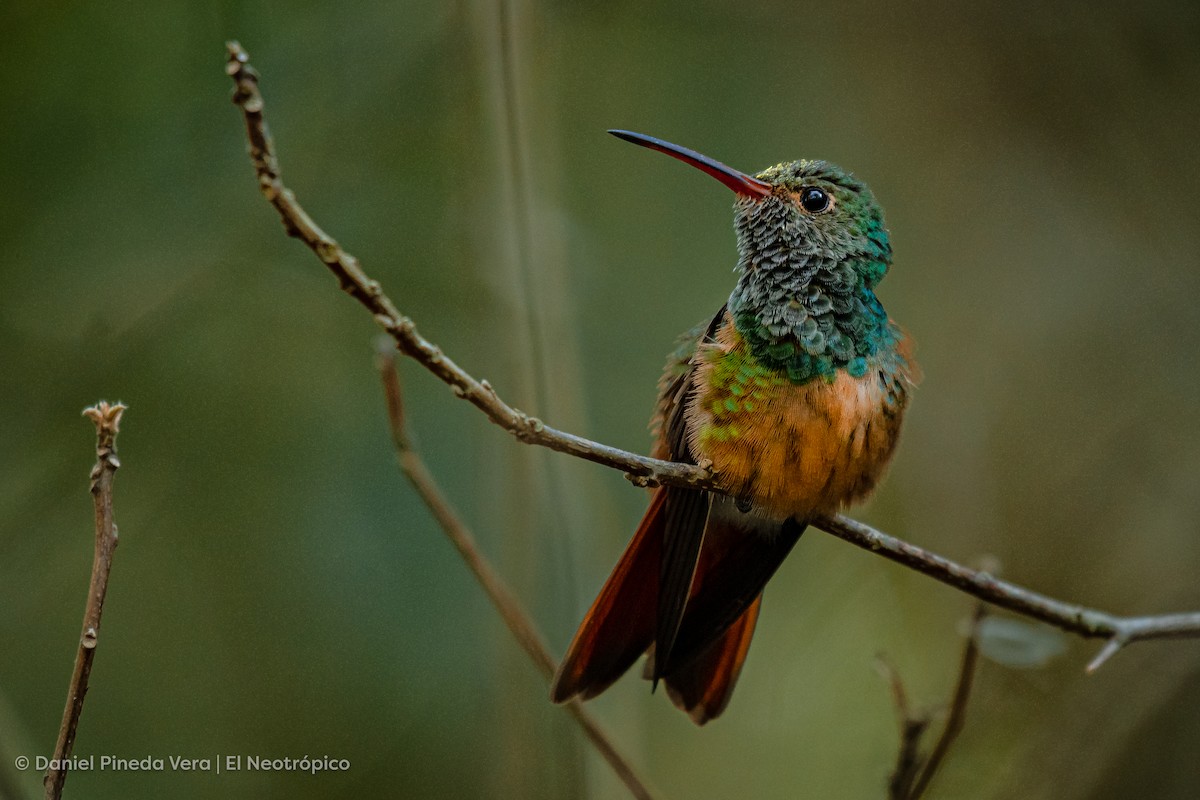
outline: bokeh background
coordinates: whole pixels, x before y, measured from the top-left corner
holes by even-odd
[[[38,795],[41,773],[13,769],[13,758],[52,751],[79,628],[92,549],[87,474],[94,459],[92,427],[78,412],[101,397],[127,402],[116,501],[121,534],[77,755],[332,756],[352,761],[347,774],[74,773],[67,796],[617,798],[626,794],[558,707],[395,468],[371,357],[375,327],[257,195],[223,63],[225,38],[240,38],[260,71],[286,178],[310,210],[449,354],[519,407],[586,436],[644,452],[657,372],[675,336],[720,306],[733,284],[729,193],[697,172],[603,135],[621,126],[673,139],[748,171],[801,156],[833,159],[869,182],[886,208],[897,259],[881,298],[917,339],[925,372],[891,476],[861,518],[968,564],[993,554],[1007,577],[1064,598],[1124,613],[1154,613],[1199,607],[1200,291],[1200,8],[1196,4],[619,2],[38,3],[17,0],[0,8],[0,220],[0,785],[13,798]],[[665,798],[880,798],[897,749],[896,717],[875,654],[896,665],[916,705],[938,709],[952,688],[968,597],[814,531],[775,578],[737,696],[723,719],[699,730],[632,674],[590,705]],[[1191,798],[1200,793],[1200,644],[1140,643],[1085,678],[1096,644],[1069,639],[1061,656],[1034,670],[983,663],[966,728],[930,795],[948,798]],[[404,373],[412,428],[431,467],[559,653],[645,508],[645,496],[612,471],[520,445],[411,364]]]

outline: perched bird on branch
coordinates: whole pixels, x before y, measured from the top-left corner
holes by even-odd
[[[910,340],[888,316],[874,291],[890,267],[892,251],[880,208],[869,189],[847,172],[828,162],[802,160],[773,166],[752,177],[688,149],[638,133],[610,131],[621,139],[663,152],[704,171],[734,191],[739,277],[726,305],[683,338],[665,368],[655,418],[655,457],[708,466],[727,495],[672,487],[657,488],[636,533],[581,624],[556,675],[551,692],[554,702],[599,695],[647,651],[646,678],[663,683],[672,701],[700,725],[718,716],[728,704],[753,635],[765,586],[816,513],[833,512],[870,494],[894,452],[909,394],[918,377]]]

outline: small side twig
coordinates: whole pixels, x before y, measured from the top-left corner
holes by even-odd
[[[545,679],[550,681],[558,667],[543,638],[516,597],[479,549],[472,534],[443,493],[417,452],[413,448],[407,432],[399,373],[393,348],[385,340],[376,359],[385,397],[390,434],[400,468],[487,595],[511,633]],[[653,796],[630,762],[622,755],[611,738],[577,698],[564,705],[591,742],[636,799],[650,800]]]
[[[95,423],[97,438],[97,461],[91,472],[90,490],[94,501],[95,544],[93,563],[81,635],[64,711],[50,768],[44,778],[45,799],[54,800],[60,798],[67,774],[66,763],[71,756],[98,640],[102,613],[114,552],[119,540],[113,512],[113,487],[116,470],[121,466],[116,454],[116,441],[121,417],[127,406],[102,401],[82,412]]]
[[[336,277],[343,289],[365,307],[400,350],[449,386],[456,396],[470,401],[492,421],[522,442],[542,446],[619,470],[639,486],[669,485],[724,493],[717,477],[707,468],[646,457],[551,427],[505,403],[486,380],[477,380],[445,355],[437,345],[420,335],[411,319],[401,314],[376,281],[366,275],[358,261],[316,225],[283,183],[273,143],[266,124],[257,73],[250,65],[248,55],[237,42],[228,42],[226,71],[234,83],[233,101],[242,112],[251,157],[261,193],[278,212],[289,235],[300,239]],[[1132,642],[1159,638],[1200,637],[1200,612],[1127,617],[1061,601],[957,563],[838,513],[811,519],[810,525],[989,603],[1044,622],[1083,637],[1109,640],[1091,666],[1093,670],[1119,649]]]
[[[890,777],[888,797],[892,800],[918,800],[922,797],[965,723],[967,705],[978,664],[977,636],[979,625],[986,612],[986,606],[981,602],[976,605],[968,636],[963,648],[956,684],[942,729],[928,756],[922,756],[920,745],[932,722],[931,714],[926,711],[915,712],[911,708],[900,676],[881,656],[878,662],[880,672],[889,683],[900,726],[900,740],[896,765]]]
[[[981,601],[976,606],[962,654],[958,676],[949,711],[941,732],[913,785],[909,800],[918,800],[924,793],[965,723],[967,706],[978,663],[978,636],[979,626],[986,613],[986,606]]]
[[[903,682],[895,668],[880,654],[876,660],[876,668],[888,683],[897,715],[900,732],[896,763],[889,780],[888,800],[909,800],[912,785],[920,768],[920,743],[931,721],[928,713],[912,711]]]
[[[1124,631],[1118,630],[1118,632],[1112,635],[1085,668],[1086,673],[1090,674],[1094,672],[1131,641],[1131,634]]]

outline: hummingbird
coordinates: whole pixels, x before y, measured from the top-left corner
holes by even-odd
[[[734,225],[737,241],[737,281],[724,307],[683,336],[665,366],[652,423],[655,457],[710,468],[720,492],[664,486],[653,489],[650,504],[632,539],[579,626],[550,688],[553,702],[592,698],[607,689],[645,653],[644,677],[664,685],[670,700],[700,726],[720,715],[727,706],[744,663],[760,611],[764,588],[815,515],[835,512],[867,496],[881,479],[896,447],[904,413],[919,376],[910,338],[887,314],[875,291],[891,265],[892,251],[881,208],[867,186],[842,168],[820,159],[780,163],[751,176],[689,149],[636,132],[611,130],[617,138],[667,154],[712,176],[734,192]]]

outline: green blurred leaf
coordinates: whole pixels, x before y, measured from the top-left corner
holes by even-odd
[[[1066,636],[1060,630],[1038,623],[1032,623],[1013,618],[988,616],[979,623],[976,634],[979,650],[985,657],[1004,666],[1023,669],[1042,667],[1066,650]]]

